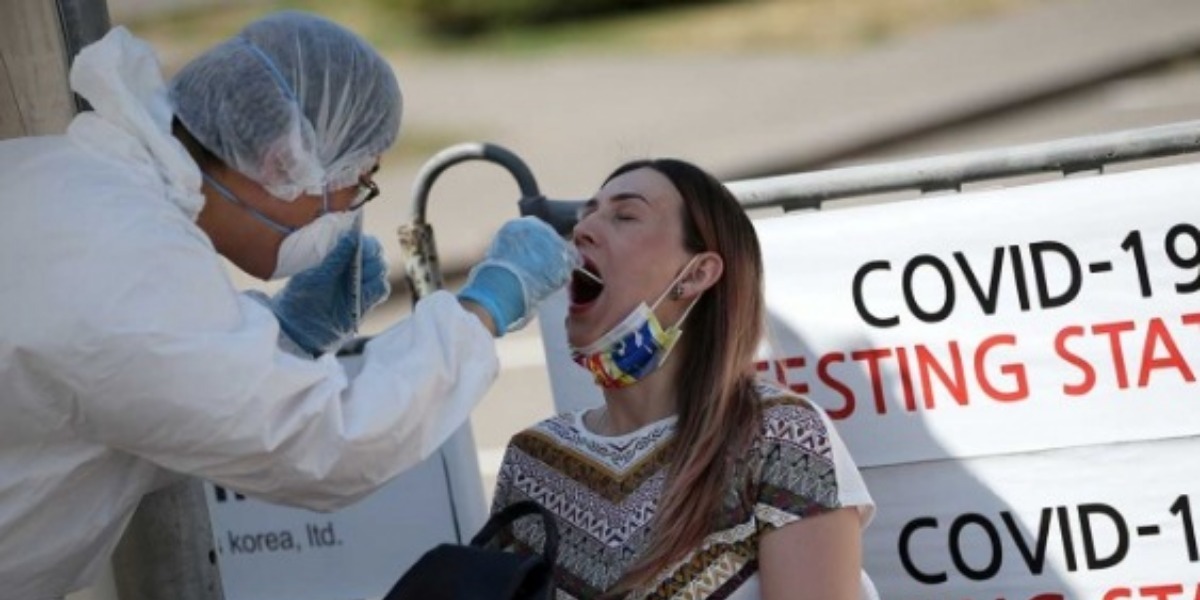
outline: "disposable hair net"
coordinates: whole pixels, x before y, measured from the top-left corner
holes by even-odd
[[[277,198],[291,200],[302,194],[318,194],[351,186],[395,140],[398,135],[402,108],[401,92],[389,64],[360,37],[327,19],[304,13],[286,10],[249,24],[242,32],[191,61],[173,79],[168,92],[177,117],[198,142],[228,166],[258,182]]]

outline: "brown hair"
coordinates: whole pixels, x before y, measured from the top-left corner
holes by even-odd
[[[763,269],[758,238],[748,216],[729,189],[706,171],[678,159],[656,159],[630,162],[616,169],[607,180],[638,168],[650,168],[666,176],[683,196],[683,228],[685,248],[693,252],[713,251],[722,257],[725,266],[721,278],[703,294],[688,318],[676,359],[681,361],[677,427],[666,487],[657,509],[650,542],[616,588],[621,593],[646,584],[648,579],[698,546],[711,531],[733,476],[733,465],[748,448],[758,430],[759,410],[754,384],[754,356],[764,328]]]

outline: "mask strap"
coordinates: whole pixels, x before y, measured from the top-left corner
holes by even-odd
[[[661,303],[664,298],[669,294],[671,290],[687,273],[687,271],[699,257],[699,255],[693,255],[693,257],[688,261],[666,288],[651,305],[652,310],[656,309]]]
[[[655,310],[676,284],[683,278],[694,263],[700,258],[698,254],[693,256],[666,288],[655,301],[651,307],[651,311]],[[697,295],[685,310],[681,317],[670,328],[676,327],[684,321],[698,302],[700,295]]]
[[[253,216],[274,230],[288,236],[298,229],[280,224],[253,207],[241,200],[228,189],[206,173],[202,172],[202,176],[205,181],[225,199],[235,205],[247,211]]]
[[[678,320],[672,327],[677,327],[684,322],[694,307],[695,307],[702,295],[700,294],[695,297]]]
[[[676,343],[683,332],[681,326],[685,321],[702,296],[702,294],[697,294],[676,322],[666,329],[667,331],[674,330],[673,341],[667,345],[663,354],[659,361],[660,364],[665,363],[673,351],[677,344]],[[668,292],[673,287],[699,257],[699,255],[695,255],[688,263],[668,288]],[[664,295],[659,297],[659,303],[666,293],[664,291]]]

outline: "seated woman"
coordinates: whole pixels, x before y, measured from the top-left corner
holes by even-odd
[[[512,437],[500,470],[493,510],[527,498],[538,502],[555,514],[561,538],[556,579],[560,598],[852,599],[869,592],[869,581],[861,577],[861,533],[874,511],[872,501],[854,464],[825,413],[808,400],[755,377],[754,361],[765,320],[761,255],[755,231],[739,203],[719,181],[693,165],[672,159],[631,162],[617,169],[583,209],[573,237],[585,264],[573,281],[566,329],[574,360],[592,373],[606,400],[601,407],[551,418]],[[517,549],[542,547],[541,526],[528,518],[515,524],[507,543]]]

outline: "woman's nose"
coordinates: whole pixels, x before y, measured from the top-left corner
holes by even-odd
[[[591,227],[589,217],[592,215],[584,215],[575,225],[572,232],[572,239],[577,246],[596,243]]]

